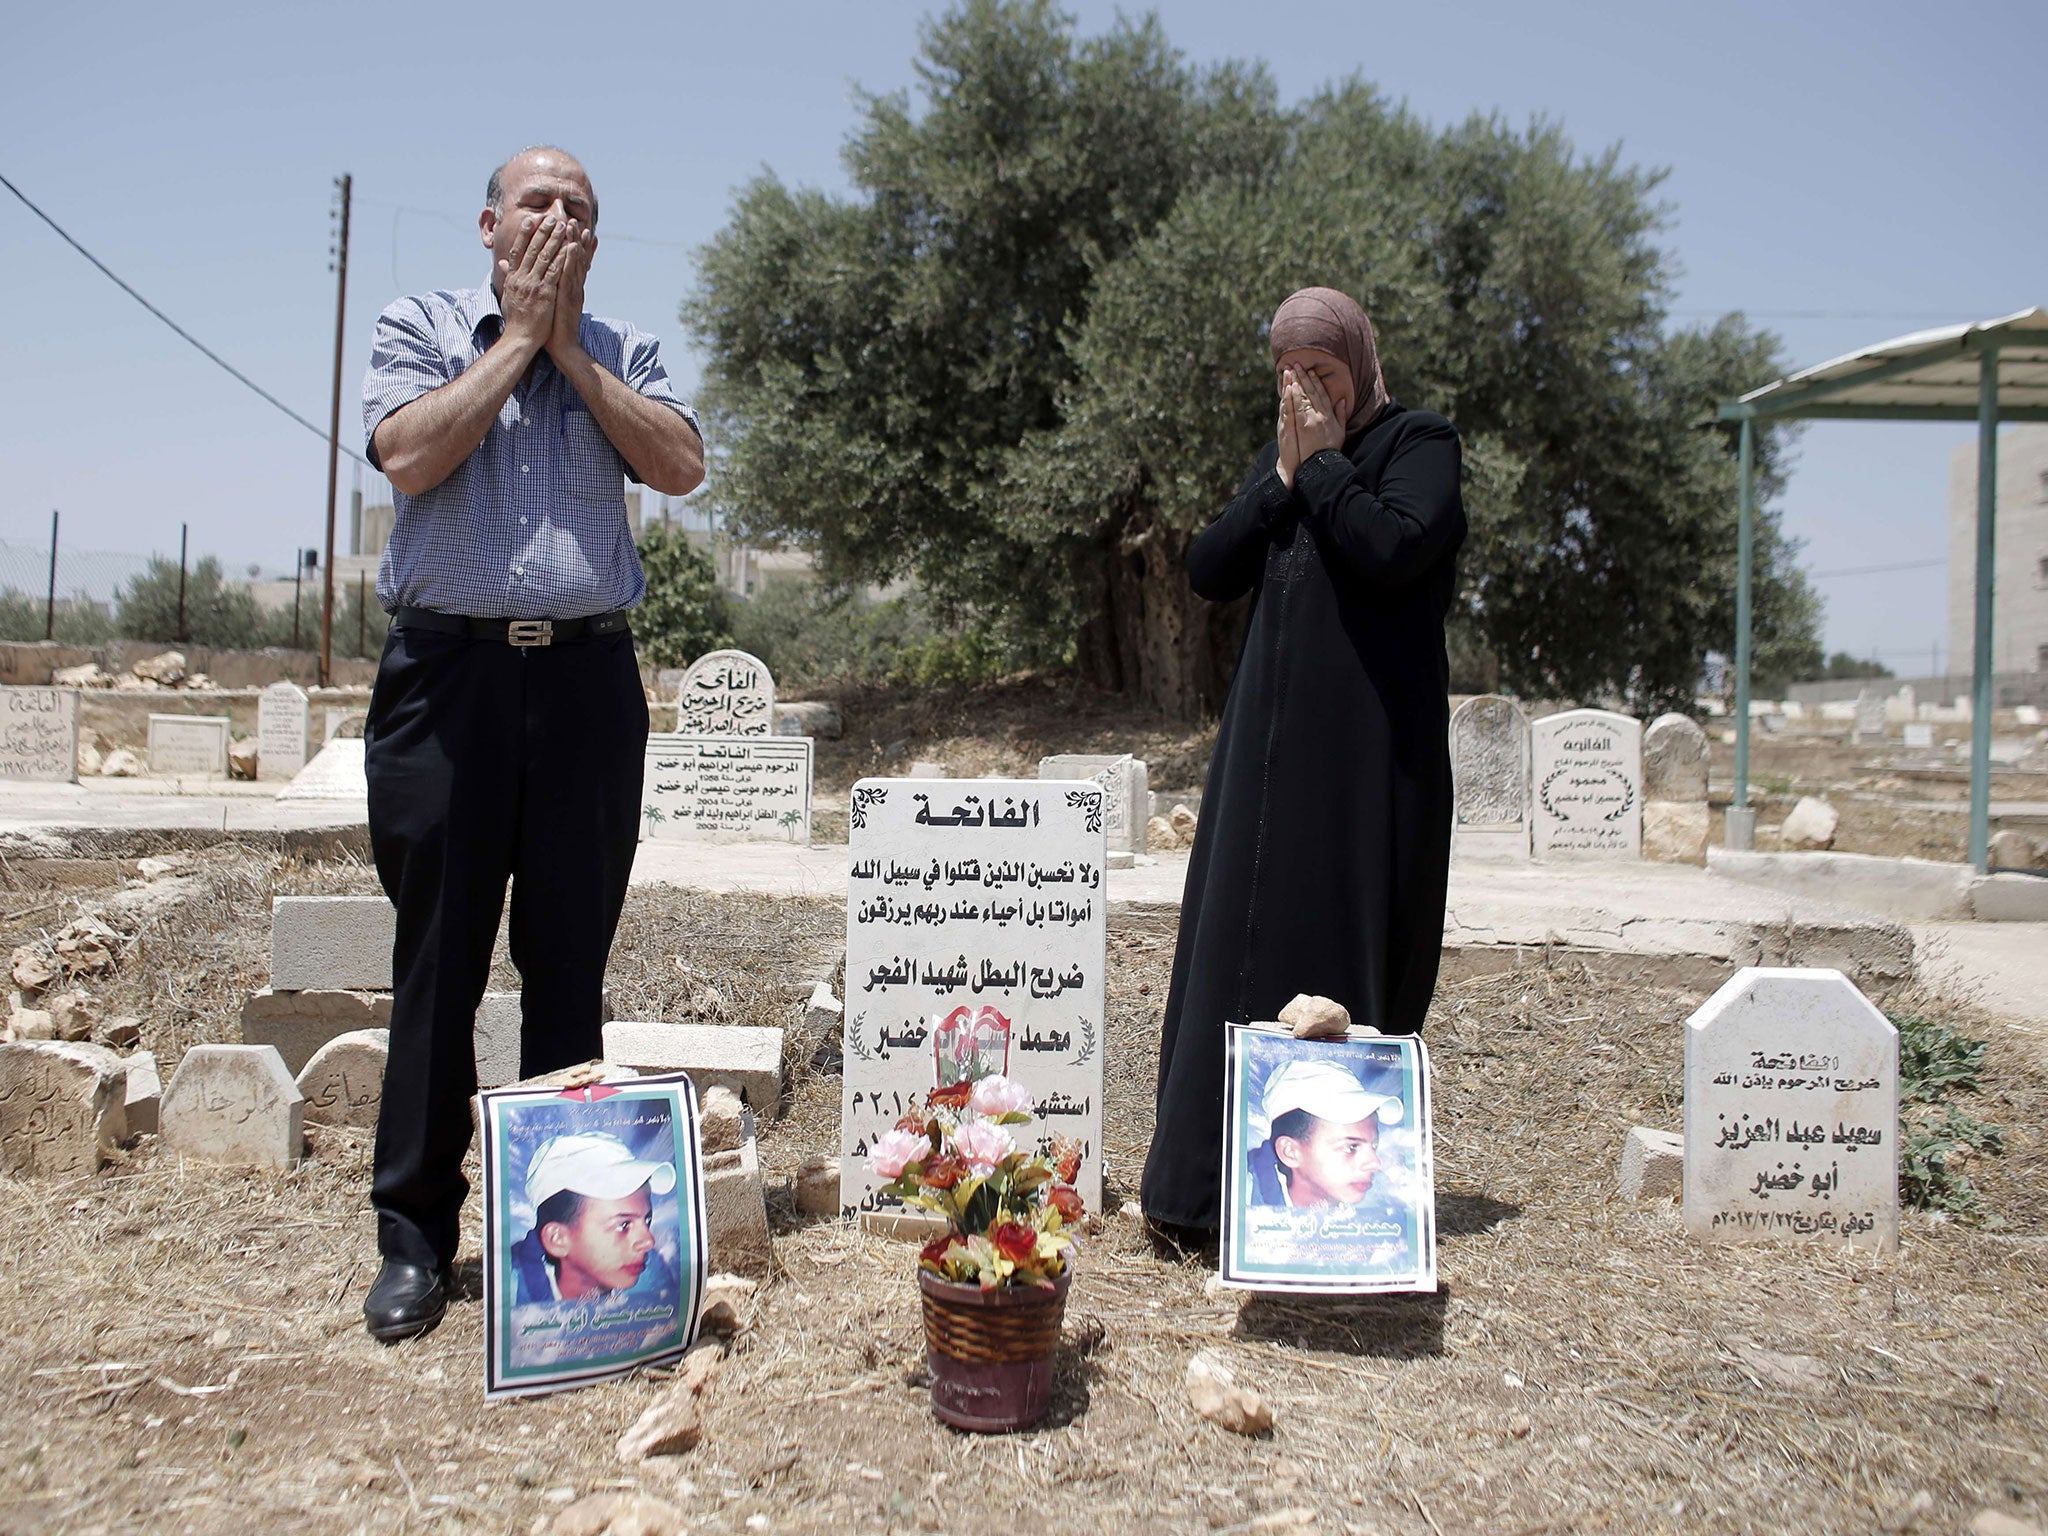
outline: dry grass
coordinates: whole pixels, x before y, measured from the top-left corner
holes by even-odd
[[[958,1436],[928,1416],[910,1250],[776,1206],[778,1275],[709,1395],[706,1440],[691,1456],[625,1469],[612,1444],[660,1388],[644,1379],[488,1410],[480,1403],[481,1308],[464,1303],[427,1339],[383,1349],[358,1326],[373,1249],[364,1140],[335,1132],[283,1179],[180,1166],[146,1147],[96,1181],[0,1185],[0,1531],[527,1531],[546,1518],[550,1490],[635,1486],[674,1500],[705,1531],[868,1531],[1067,1526],[1098,1532],[1245,1530],[1264,1512],[1305,1508],[1327,1532],[1948,1532],[1986,1503],[2040,1520],[2048,1508],[2048,1397],[2044,1397],[2048,1072],[1994,1020],[1957,1020],[1993,1040],[1983,1114],[2009,1128],[2010,1150],[1979,1175],[2002,1234],[1909,1216],[1902,1253],[1889,1261],[1802,1248],[1709,1248],[1687,1240],[1673,1211],[1622,1206],[1608,1195],[1621,1134],[1633,1122],[1676,1125],[1681,1022],[1698,999],[1540,970],[1445,988],[1431,1027],[1437,1084],[1443,1292],[1355,1304],[1210,1295],[1202,1262],[1158,1256],[1134,1222],[1112,1217],[1084,1249],[1049,1422],[1015,1438]],[[615,962],[614,997],[658,1011],[700,984],[676,960],[706,972],[734,1022],[789,1022],[800,1004],[785,994],[837,951],[839,908],[635,891]],[[185,904],[144,924],[114,990],[132,989],[157,1047],[219,1036],[233,994],[260,979],[265,892],[364,883],[364,873],[221,856],[202,861]],[[1152,1047],[1172,943],[1121,932],[1111,940],[1107,1139],[1117,1200],[1133,1186],[1148,1132]],[[1243,1441],[1192,1416],[1180,1380],[1196,1349],[1215,1348],[1278,1409],[1272,1436]],[[804,1070],[763,1143],[772,1170],[836,1142],[838,1079]]]

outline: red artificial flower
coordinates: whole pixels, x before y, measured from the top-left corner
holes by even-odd
[[[922,1136],[930,1134],[931,1122],[928,1116],[918,1111],[913,1111],[903,1116],[895,1125],[895,1129]]]
[[[1085,1211],[1084,1203],[1076,1190],[1066,1184],[1056,1184],[1047,1195],[1047,1203],[1061,1215],[1063,1222],[1071,1223],[1081,1219]]]
[[[989,1240],[1000,1256],[1016,1264],[1026,1264],[1035,1256],[1038,1235],[1034,1227],[1013,1220],[1003,1222],[991,1227],[988,1234]]]
[[[954,1241],[953,1235],[949,1232],[932,1240],[921,1249],[919,1257],[921,1264],[943,1269],[944,1265],[944,1258]]]
[[[968,1173],[966,1161],[955,1154],[941,1152],[926,1160],[919,1175],[920,1182],[925,1188],[946,1189],[954,1187]]]
[[[932,1089],[927,1096],[927,1105],[933,1109],[947,1108],[956,1109],[964,1108],[971,1098],[974,1086],[972,1081],[962,1081],[946,1087]]]
[[[1077,1141],[1064,1137],[1054,1137],[1051,1146],[1051,1157],[1056,1175],[1061,1183],[1072,1185],[1079,1170],[1082,1153],[1081,1145]]]

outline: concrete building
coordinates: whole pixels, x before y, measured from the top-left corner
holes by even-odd
[[[2048,425],[2015,425],[2002,430],[1998,443],[1993,622],[1993,670],[2002,679],[2014,674],[2048,675]],[[1948,673],[1967,679],[1974,655],[1977,482],[1977,445],[1973,440],[1952,450],[1948,496]]]

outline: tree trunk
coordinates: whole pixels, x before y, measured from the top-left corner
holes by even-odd
[[[1183,563],[1192,535],[1161,525],[1141,500],[1126,521],[1095,552],[1093,583],[1098,594],[1097,611],[1077,635],[1077,667],[1085,680],[1176,720],[1191,722],[1219,713],[1240,651],[1249,609],[1248,600],[1216,605],[1194,595],[1189,586]]]

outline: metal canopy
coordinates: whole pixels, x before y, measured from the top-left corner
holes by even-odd
[[[1759,420],[1822,419],[1909,421],[1976,421],[1979,427],[1975,631],[1973,677],[1970,860],[1981,873],[1988,868],[1993,586],[1995,545],[1997,428],[2002,421],[2048,422],[2048,310],[2037,307],[1996,319],[1911,333],[1787,376],[1719,406],[1719,419],[1740,422],[1740,480],[1737,618],[1736,779],[1727,843],[1732,847],[1753,847],[1754,821],[1748,805],[1754,510],[1754,431]]]

